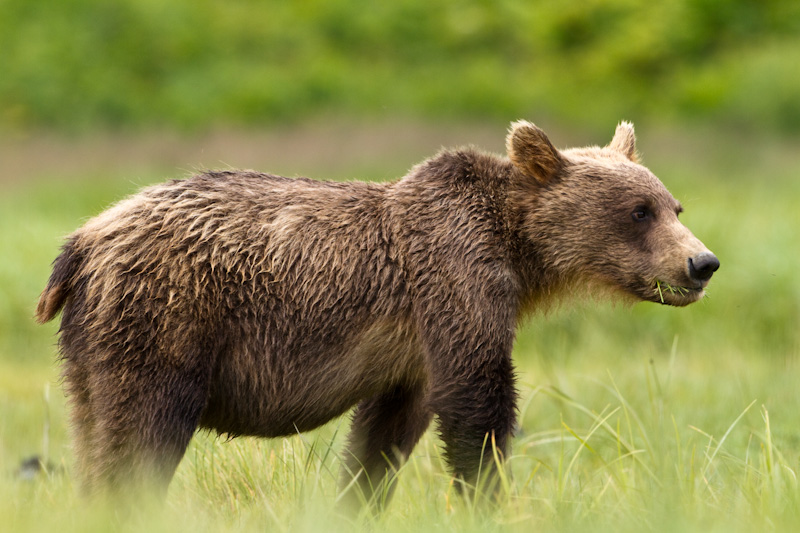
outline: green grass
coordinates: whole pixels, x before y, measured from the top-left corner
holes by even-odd
[[[722,266],[711,282],[709,298],[681,310],[647,303],[630,307],[588,302],[534,318],[520,330],[515,349],[521,395],[519,432],[514,441],[497,509],[479,508],[457,496],[443,465],[440,444],[434,431],[428,432],[402,471],[388,512],[376,519],[343,517],[337,508],[339,457],[349,422],[346,417],[308,434],[277,440],[237,439],[229,442],[203,432],[196,436],[178,470],[164,510],[144,509],[131,519],[128,529],[155,531],[350,531],[355,530],[410,531],[788,531],[800,524],[800,495],[796,481],[800,462],[800,394],[796,393],[800,346],[800,280],[796,274],[800,236],[799,157],[790,146],[729,140],[701,151],[683,149],[707,141],[706,137],[672,142],[644,139],[640,144],[649,165],[684,204],[682,219],[720,258]],[[131,178],[123,168],[117,176],[51,177],[5,187],[0,202],[0,512],[8,531],[112,531],[115,509],[81,501],[73,490],[65,408],[54,355],[56,325],[36,326],[30,316],[63,236],[109,204],[160,175]],[[24,456],[45,452],[59,471],[30,482],[15,478],[14,470]]]

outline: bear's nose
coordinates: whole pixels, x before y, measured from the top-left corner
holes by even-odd
[[[709,280],[713,274],[719,267],[720,263],[716,256],[710,252],[703,252],[693,257],[689,258],[689,271],[690,277],[694,280],[703,282]]]

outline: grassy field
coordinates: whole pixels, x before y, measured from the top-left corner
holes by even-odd
[[[279,440],[238,439],[226,442],[213,435],[198,434],[180,466],[163,510],[141,510],[128,528],[155,531],[350,531],[361,528],[388,531],[783,531],[800,526],[800,495],[797,478],[800,458],[800,396],[797,385],[800,331],[800,153],[787,143],[737,138],[712,132],[690,136],[642,132],[639,147],[649,165],[687,208],[681,219],[717,254],[723,265],[711,283],[708,299],[683,310],[647,304],[626,307],[585,301],[535,318],[519,331],[515,353],[519,374],[521,419],[498,509],[477,509],[457,496],[445,471],[436,434],[429,431],[399,476],[395,496],[386,513],[377,519],[341,517],[336,506],[339,455],[349,422],[346,416],[312,433]],[[54,356],[55,324],[36,326],[30,316],[63,236],[112,202],[144,185],[182,172],[167,168],[138,171],[122,168],[111,172],[61,176],[57,171],[0,185],[0,507],[2,531],[110,531],[114,509],[81,501],[74,493],[65,407]],[[396,153],[385,164],[377,151],[373,160],[354,163],[352,172],[336,171],[336,177],[400,176],[415,160]],[[21,459],[40,453],[55,464],[55,473],[28,481],[14,473]],[[311,176],[326,177],[322,160]]]

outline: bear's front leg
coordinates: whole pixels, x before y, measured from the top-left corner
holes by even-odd
[[[498,361],[481,361],[480,367],[457,377],[455,383],[443,383],[433,390],[431,399],[432,407],[438,418],[439,431],[445,446],[445,457],[458,483],[457,488],[468,492],[491,493],[496,489],[497,457],[501,462],[507,455],[510,440],[516,423],[516,396],[512,364],[509,357],[498,354]]]
[[[516,321],[516,311],[512,301],[484,299],[480,306],[464,305],[472,300],[466,297],[434,314],[429,314],[420,327],[429,370],[431,388],[429,400],[432,411],[437,415],[440,434],[445,446],[445,457],[462,490],[492,493],[496,487],[497,457],[502,461],[507,454],[510,439],[516,423],[516,394],[514,371],[511,357]]]

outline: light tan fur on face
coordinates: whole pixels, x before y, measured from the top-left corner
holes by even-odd
[[[613,140],[605,147],[574,148],[560,151],[561,169],[554,179],[543,186],[537,181],[520,180],[518,189],[511,191],[510,198],[515,210],[522,214],[522,226],[558,276],[546,283],[550,287],[562,287],[562,291],[572,294],[625,293],[636,298],[678,305],[686,305],[702,297],[703,293],[694,287],[695,282],[689,280],[688,259],[708,250],[678,220],[675,212],[679,205],[663,185],[649,170],[638,163],[633,125],[623,122],[617,127]],[[630,215],[639,204],[657,212],[651,231],[634,238]],[[671,293],[667,296],[657,294],[657,281],[675,288],[692,287],[687,294]],[[534,291],[533,307],[542,308],[541,291]],[[635,240],[642,241],[634,248]]]

